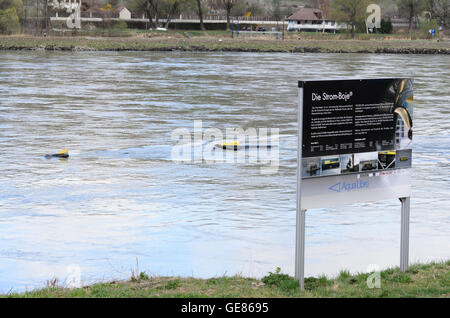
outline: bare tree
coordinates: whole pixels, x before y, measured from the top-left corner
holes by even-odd
[[[230,30],[230,17],[232,8],[235,6],[238,0],[221,0],[224,8],[225,8],[226,12],[227,24],[227,30]]]
[[[151,28],[155,28],[158,27],[159,9],[159,0],[133,0],[129,2],[130,8],[135,11],[138,11],[145,14],[149,20]]]
[[[332,11],[334,16],[337,20],[344,21],[350,24],[351,28],[351,33],[353,39],[354,37],[355,31],[357,23],[362,23],[366,17],[366,10],[369,3],[367,0],[334,0],[332,3]]]
[[[324,18],[329,18],[330,14],[330,0],[314,0],[314,7],[321,10],[323,13]]]
[[[150,15],[149,19],[150,19],[151,24],[153,24],[155,28],[159,26],[159,15],[160,11],[159,9],[161,0],[146,0],[149,8]],[[154,23],[152,20],[152,14],[154,17]]]
[[[206,30],[204,24],[203,19],[202,2],[201,0],[196,0],[198,12],[198,14],[200,22],[200,28],[203,32],[204,31]]]
[[[114,13],[114,7],[110,4],[109,3],[99,9],[99,12],[102,18],[102,32],[104,36],[104,34],[107,29],[109,34],[111,32],[112,22],[111,18],[113,17]]]
[[[277,21],[279,21],[281,18],[281,5],[280,0],[272,0],[272,17]]]
[[[183,2],[183,0],[165,0],[164,5],[165,6],[166,18],[165,28],[168,28],[171,21],[175,13],[177,13],[179,9]]]
[[[418,21],[418,15],[424,11],[426,6],[426,4],[425,0],[398,0],[397,3],[398,8],[401,15],[408,17],[409,21],[409,31],[411,32],[413,29],[415,25],[414,21]]]

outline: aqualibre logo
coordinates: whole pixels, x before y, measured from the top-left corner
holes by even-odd
[[[350,183],[340,182],[333,185],[328,188],[329,190],[337,192],[350,192],[356,190],[364,189],[369,188],[370,184],[368,181],[364,181],[360,180],[360,181],[352,183]]]

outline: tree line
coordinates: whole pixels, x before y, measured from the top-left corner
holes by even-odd
[[[397,0],[395,2],[399,15],[407,19],[409,23],[409,31],[412,32],[412,30],[418,27],[419,16],[423,16],[425,15],[428,20],[434,20],[439,26],[448,27],[450,26],[450,18],[449,14],[450,8],[450,0]],[[372,3],[377,3],[377,1],[371,0],[335,0],[331,2],[332,15],[337,21],[347,22],[351,28],[352,35],[354,35],[358,26],[364,25],[367,14],[366,10],[368,5]]]
[[[82,0],[83,7],[82,11],[98,12],[103,17],[112,17],[115,9],[119,4],[123,4],[136,14],[140,15],[144,14],[149,20],[150,27],[155,28],[162,26],[168,28],[171,21],[179,14],[195,15],[199,18],[201,30],[205,30],[204,18],[205,14],[218,14],[226,16],[228,30],[230,28],[232,16],[266,16],[278,21],[282,20],[298,9],[298,5],[287,4],[280,0],[267,0],[263,2],[252,0]],[[303,4],[311,7],[320,8],[326,17],[342,22],[346,22],[350,27],[352,34],[362,29],[367,15],[366,9],[369,3],[379,3],[383,6],[395,7],[395,12],[408,20],[410,31],[418,27],[419,16],[426,17],[426,19],[436,21],[437,26],[450,27],[450,0],[302,0]],[[20,33],[20,25],[24,18],[24,11],[23,0],[0,0],[0,33]],[[30,1],[32,6],[34,1]]]
[[[231,16],[266,16],[278,21],[290,15],[298,9],[298,5],[285,5],[282,0],[266,0],[264,7],[259,1],[245,0],[124,0],[126,4],[133,12],[144,13],[149,20],[152,28],[159,27],[161,18],[165,20],[165,27],[169,26],[171,20],[180,13],[194,14],[198,16],[201,30],[205,30],[204,21],[204,14],[212,12],[226,14],[227,29],[230,29],[230,22]],[[379,3],[383,6],[395,7],[399,16],[409,20],[409,29],[412,30],[417,27],[418,16],[426,14],[427,18],[436,20],[438,24],[446,27],[450,27],[450,0],[304,0],[303,4],[307,6],[321,9],[325,16],[341,22],[347,22],[351,27],[352,34],[356,31],[357,26],[363,24],[367,16],[366,7],[372,3]],[[117,5],[120,0],[109,0],[113,5]],[[89,0],[93,2],[102,0]]]
[[[280,20],[294,11],[295,7],[288,7],[282,10],[280,4],[280,0],[267,0],[267,4],[265,5],[258,1],[254,0],[123,0],[124,5],[138,16],[144,15],[149,21],[150,27],[155,28],[161,26],[168,27],[172,19],[179,14],[188,15],[194,15],[198,16],[200,23],[200,28],[205,31],[204,18],[205,14],[213,14],[226,16],[227,24],[227,29],[230,29],[231,19],[232,16],[262,16],[271,17],[276,20]],[[89,0],[85,2],[89,10],[98,10],[104,8],[108,3],[114,8],[120,4],[120,0],[95,0]],[[161,20],[165,21],[161,25]]]

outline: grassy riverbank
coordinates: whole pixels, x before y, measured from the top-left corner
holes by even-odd
[[[182,278],[174,277],[148,277],[145,273],[141,273],[128,281],[117,281],[105,283],[100,283],[76,289],[70,289],[55,286],[55,281],[46,288],[18,294],[14,293],[0,297],[66,297],[70,298],[79,297],[117,297],[121,298],[136,297],[230,297],[234,298],[245,297],[271,298],[276,297],[413,297],[450,297],[450,261],[436,263],[412,265],[406,273],[400,272],[398,268],[385,270],[380,273],[381,288],[368,288],[367,281],[370,274],[358,274],[352,275],[344,271],[336,278],[329,279],[324,276],[317,278],[309,278],[305,280],[306,291],[299,291],[297,282],[293,278],[281,273],[277,270],[260,280],[240,277],[223,277],[207,279]]]
[[[220,33],[213,35],[204,36],[200,34],[185,32],[176,32],[178,33],[160,35],[156,33],[130,37],[45,37],[19,36],[0,36],[0,50],[83,51],[122,51],[126,50],[135,51],[223,51],[246,52],[290,52],[339,53],[384,53],[407,54],[450,54],[450,41],[410,40],[393,38],[388,40],[381,37],[371,38],[367,40],[335,39],[328,37],[323,39],[317,38],[302,38],[281,40],[264,38],[231,38]]]

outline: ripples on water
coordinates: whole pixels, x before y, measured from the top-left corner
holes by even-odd
[[[412,199],[410,256],[412,261],[425,261],[449,258],[449,126],[449,104],[450,60],[448,56],[342,54],[146,53],[72,53],[0,52],[0,291],[38,287],[54,276],[65,279],[68,265],[79,264],[84,282],[128,277],[137,257],[140,269],[152,275],[175,275],[205,277],[237,274],[260,277],[278,266],[292,275],[294,270],[297,79],[362,78],[407,76],[415,78],[414,178]],[[364,271],[371,264],[377,264],[382,268],[399,264],[400,203],[393,201],[361,204],[331,209],[310,210],[307,215],[306,275],[335,274],[341,269]],[[276,175],[261,175],[259,166],[232,164],[176,164],[170,161],[172,130],[181,127],[192,129],[194,120],[203,120],[203,128],[252,127],[276,127],[280,129],[280,168]],[[56,151],[67,147],[71,155],[68,161],[44,160],[42,155]]]

